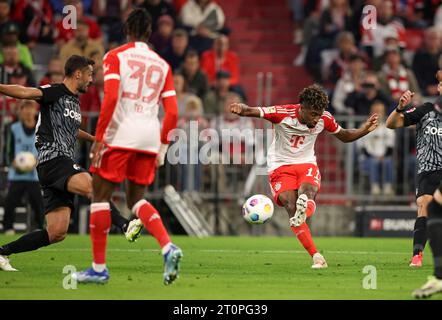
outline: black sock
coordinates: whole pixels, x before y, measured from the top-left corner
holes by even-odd
[[[427,223],[427,218],[425,217],[418,217],[416,220],[414,228],[413,237],[413,256],[417,255],[421,252],[423,252],[426,244],[427,238],[427,233],[426,229]]]
[[[50,245],[48,234],[46,230],[38,230],[24,235],[15,241],[9,243],[1,247],[0,248],[0,255],[4,255],[8,256],[12,254],[23,252],[32,251],[42,247]]]
[[[121,215],[119,211],[113,203],[113,202],[110,201],[111,214],[111,218],[112,224],[113,224],[119,227],[122,231],[124,233],[126,232],[129,222],[129,220],[128,220],[122,216]]]
[[[430,203],[428,207],[428,214],[429,212],[427,227],[428,225],[428,237],[430,242],[430,246],[432,250],[434,261],[434,265],[435,269],[434,274],[437,279],[442,279],[442,206],[433,199]]]

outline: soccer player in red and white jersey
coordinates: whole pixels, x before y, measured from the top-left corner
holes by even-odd
[[[169,142],[167,137],[169,132],[177,126],[177,102],[170,66],[158,55],[148,47],[147,42],[151,33],[151,18],[146,9],[137,8],[132,11],[125,24],[125,31],[128,37],[128,43],[110,51],[104,57],[103,65],[104,73],[104,97],[96,130],[96,142],[91,150],[92,164],[90,169],[93,174],[93,200],[91,206],[90,225],[93,253],[93,267],[82,272],[76,273],[74,277],[80,282],[106,282],[109,277],[105,262],[107,234],[111,223],[109,202],[116,185],[128,179],[126,195],[128,206],[139,219],[151,235],[155,237],[161,247],[165,262],[164,283],[169,285],[177,278],[182,250],[172,243],[157,210],[144,198],[145,188],[153,182],[157,167],[163,165]],[[161,128],[158,113],[160,100],[164,106],[165,116]]]
[[[270,183],[275,200],[279,206],[284,206],[288,213],[290,226],[294,233],[313,259],[312,268],[327,268],[327,263],[323,256],[318,252],[312,239],[309,227],[305,221],[314,213],[316,208],[315,197],[320,188],[321,175],[317,165],[314,147],[317,136],[324,130],[330,133],[343,142],[352,142],[364,136],[375,129],[378,124],[378,117],[375,113],[358,129],[347,129],[341,128],[332,115],[325,110],[329,103],[327,94],[318,85],[312,85],[302,90],[299,97],[299,104],[264,107],[250,107],[244,104],[236,103],[231,105],[231,112],[242,116],[263,118],[273,123],[274,129],[274,137],[268,152],[267,161]]]

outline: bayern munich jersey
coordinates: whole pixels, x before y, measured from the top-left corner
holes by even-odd
[[[298,116],[300,105],[286,105],[267,107],[260,107],[261,117],[272,122],[274,129],[274,134],[272,143],[269,148],[267,158],[268,171],[270,172],[284,165],[311,163],[316,164],[316,159],[314,147],[317,136],[324,130],[334,134],[340,131],[341,128],[332,115],[328,111],[324,112],[316,126],[313,128],[309,128],[304,124],[300,123]]]
[[[160,133],[160,122],[158,118],[159,103],[160,99],[168,97],[175,96],[171,68],[159,55],[150,49],[145,42],[132,42],[108,52],[104,57],[103,65],[104,71],[104,80],[116,79],[120,81],[118,92],[118,98],[115,102],[115,107],[109,121],[105,127],[102,141],[107,145],[112,147],[151,153],[157,153],[161,144]]]

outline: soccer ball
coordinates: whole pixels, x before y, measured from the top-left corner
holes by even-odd
[[[272,218],[274,210],[273,203],[271,199],[264,195],[259,194],[250,197],[244,204],[242,210],[243,217],[248,223],[253,224],[262,224],[268,221]]]
[[[15,160],[15,165],[18,171],[24,173],[30,172],[34,169],[37,162],[37,160],[33,153],[29,152],[21,152],[16,155]]]

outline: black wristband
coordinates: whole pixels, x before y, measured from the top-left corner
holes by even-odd
[[[395,110],[397,113],[402,113],[406,110],[404,109],[399,109],[397,106]]]

